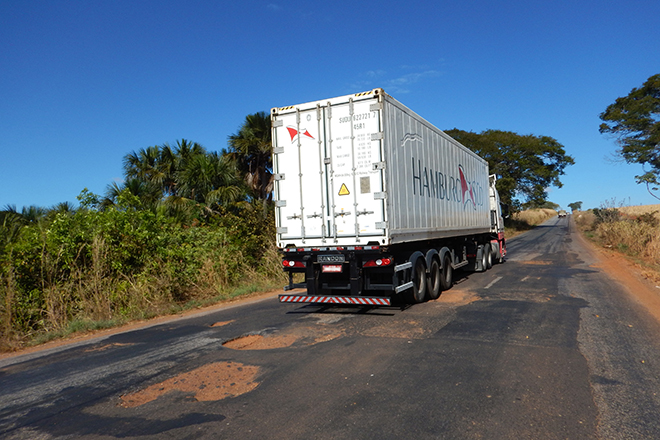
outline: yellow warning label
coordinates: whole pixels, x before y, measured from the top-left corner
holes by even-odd
[[[345,184],[342,184],[342,185],[339,191],[338,195],[349,195],[350,193],[348,189]]]

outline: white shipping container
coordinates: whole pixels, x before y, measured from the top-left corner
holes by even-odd
[[[384,245],[487,233],[491,227],[487,162],[378,88],[369,92],[335,98],[272,110],[277,241],[279,247],[296,247],[349,246],[375,244]]]

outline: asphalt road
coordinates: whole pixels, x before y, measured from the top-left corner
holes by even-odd
[[[601,271],[565,219],[554,219],[509,242],[509,259],[484,274],[469,274],[436,301],[405,308],[362,308],[280,304],[273,298],[41,352],[0,360],[0,439],[88,438],[93,439],[133,438],[283,439],[660,439],[660,325],[618,284]]]

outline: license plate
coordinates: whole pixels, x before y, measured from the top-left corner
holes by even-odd
[[[320,263],[344,263],[345,261],[345,256],[342,254],[333,254],[329,255],[319,255],[316,260]]]
[[[322,272],[325,273],[341,273],[342,271],[342,265],[340,264],[338,265],[323,265],[322,268]]]

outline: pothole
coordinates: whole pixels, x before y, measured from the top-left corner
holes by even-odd
[[[228,348],[238,350],[259,350],[281,348],[288,347],[295,343],[298,338],[292,335],[285,335],[265,337],[261,335],[256,334],[254,335],[247,335],[228,341],[222,345]]]
[[[221,327],[225,326],[234,322],[234,320],[228,320],[230,321],[225,321],[217,322],[209,326],[212,327]]]
[[[121,396],[121,406],[127,408],[137,407],[146,404],[171,391],[180,391],[186,393],[193,393],[196,401],[214,401],[237,396],[247,393],[255,389],[259,384],[255,379],[259,372],[259,367],[230,362],[218,362],[203,366],[189,372],[180,374],[157,384],[152,385],[142,390]]]
[[[313,345],[318,343],[325,342],[335,339],[343,335],[340,330],[318,327],[297,327],[280,333],[263,335],[257,334],[245,335],[231,340],[224,343],[223,346],[231,349],[240,350],[264,350],[290,347],[299,341],[303,345]]]

